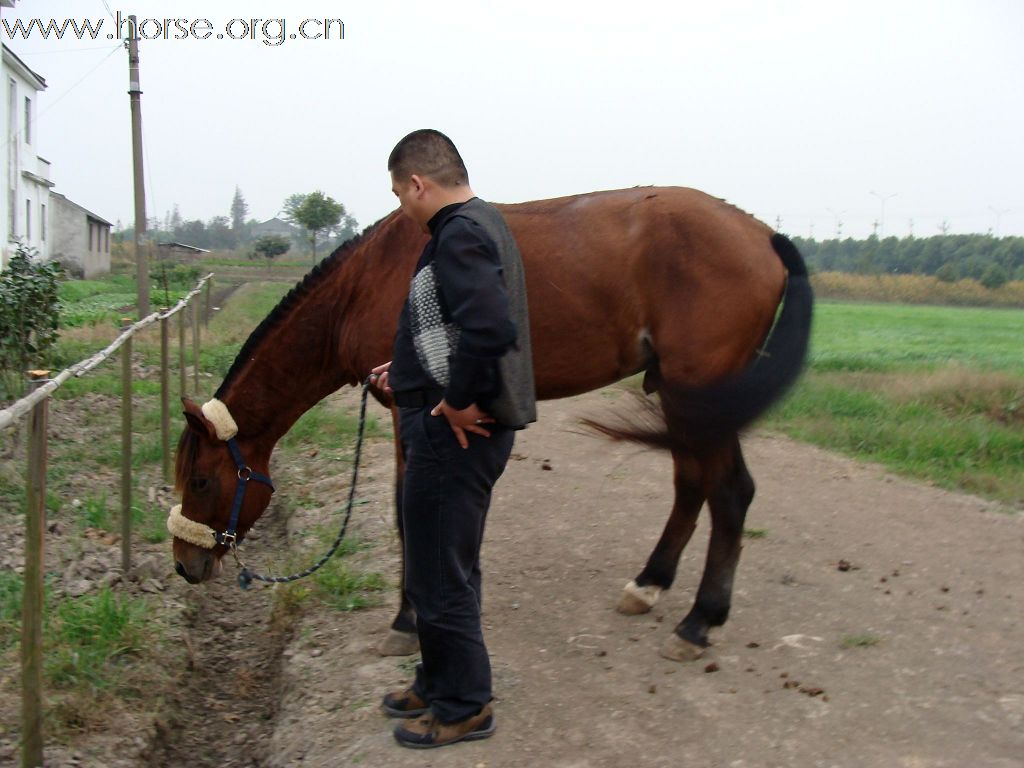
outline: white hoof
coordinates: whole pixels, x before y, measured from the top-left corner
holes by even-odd
[[[705,649],[681,638],[673,632],[665,641],[660,650],[660,655],[670,660],[683,662],[696,660],[702,657]]]
[[[618,612],[627,615],[636,615],[649,612],[656,603],[660,595],[661,588],[654,585],[639,586],[632,579],[625,587],[617,607]]]
[[[416,653],[419,649],[419,642],[416,634],[389,629],[388,633],[378,647],[378,651],[381,656],[407,656]]]

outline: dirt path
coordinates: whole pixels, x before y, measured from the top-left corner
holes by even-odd
[[[703,523],[684,555],[677,584],[648,616],[624,617],[613,610],[623,584],[638,572],[665,522],[671,499],[668,457],[574,433],[579,415],[605,413],[619,394],[608,390],[541,406],[541,422],[522,435],[494,500],[485,545],[485,625],[494,668],[499,730],[494,739],[423,754],[396,747],[377,704],[383,692],[409,679],[412,660],[378,657],[375,651],[395,604],[348,615],[322,610],[304,616],[283,656],[279,715],[260,737],[256,766],[314,766],[665,767],[864,766],[1009,768],[1024,765],[1024,521],[984,501],[920,485],[786,439],[759,434],[744,443],[759,490],[746,525],[764,534],[747,540],[737,579],[732,619],[715,634],[706,658],[688,665],[663,660],[656,650],[689,607],[703,562],[707,531]],[[392,575],[398,560],[390,522],[391,447],[379,442],[370,449],[355,533],[376,547],[361,554],[363,566]],[[344,478],[320,474],[302,484],[325,508],[302,510],[289,522],[294,531],[329,521],[344,495]]]
[[[231,563],[225,563],[225,574],[207,588],[187,590],[185,641],[188,655],[175,695],[167,702],[149,748],[139,757],[141,766],[222,766],[226,768],[247,768],[267,765],[270,738],[267,723],[273,721],[277,708],[281,654],[291,632],[272,621],[272,592],[265,590],[241,593],[234,580],[235,572]],[[267,512],[253,545],[281,550],[286,544],[286,525],[273,507]]]

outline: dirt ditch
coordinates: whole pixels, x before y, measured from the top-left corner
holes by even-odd
[[[273,621],[272,591],[265,589],[242,593],[234,579],[233,563],[226,562],[223,577],[203,588],[187,591],[185,641],[187,651],[186,664],[157,724],[153,741],[140,757],[140,766],[216,766],[247,768],[265,765],[278,700],[281,654],[291,636],[287,623]],[[287,545],[286,524],[278,507],[271,507],[251,544],[278,551]]]

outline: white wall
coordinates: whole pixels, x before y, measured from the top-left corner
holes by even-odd
[[[41,259],[49,258],[49,237],[43,239],[44,232],[49,235],[49,220],[44,230],[42,218],[45,214],[48,220],[51,207],[49,200],[49,163],[38,157],[38,141],[37,106],[40,92],[37,81],[27,75],[20,64],[4,50],[0,72],[0,122],[3,150],[0,154],[0,178],[3,182],[0,190],[0,270],[16,250],[19,241],[36,249]],[[25,171],[32,175],[26,178]]]

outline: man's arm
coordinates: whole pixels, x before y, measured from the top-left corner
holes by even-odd
[[[509,304],[497,247],[478,224],[457,215],[441,231],[435,258],[435,269],[440,290],[452,319],[460,328],[459,343],[451,362],[450,383],[445,392],[445,402],[455,410],[463,410],[485,395],[494,395],[500,383],[496,361],[516,343],[516,326],[510,317]]]

